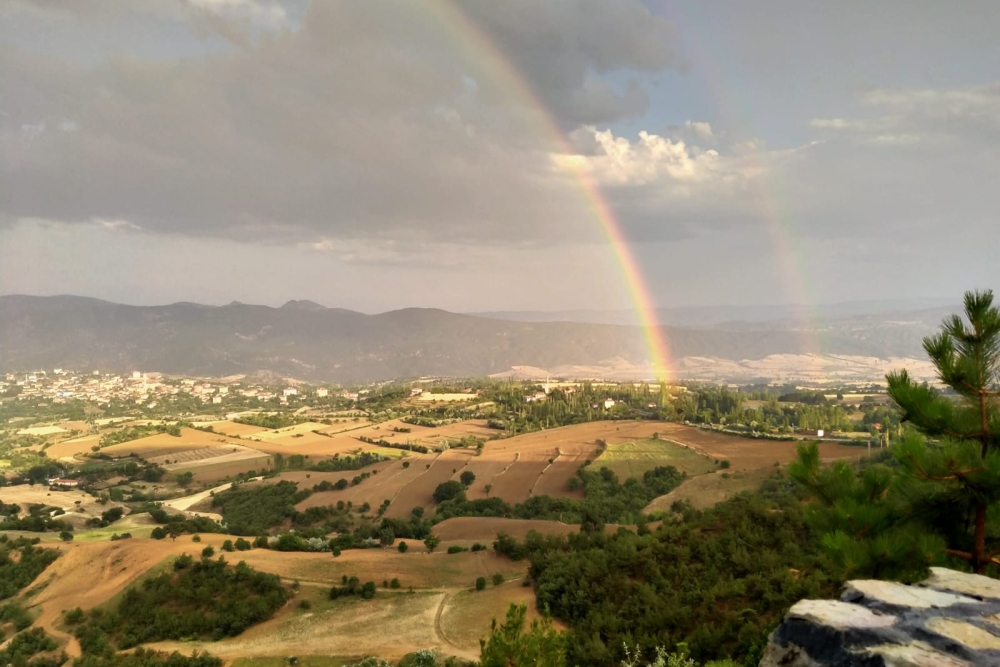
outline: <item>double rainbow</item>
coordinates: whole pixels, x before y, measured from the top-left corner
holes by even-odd
[[[455,40],[457,45],[481,71],[533,112],[543,129],[564,153],[571,155],[576,152],[554,118],[526,79],[480,27],[452,0],[432,0],[426,4],[432,15],[444,26],[444,32]],[[666,381],[669,376],[669,350],[663,328],[659,325],[649,290],[640,270],[640,266],[629,247],[621,226],[592,176],[580,165],[566,160],[566,168],[570,170],[577,183],[584,202],[599,224],[610,244],[643,332],[655,380]]]

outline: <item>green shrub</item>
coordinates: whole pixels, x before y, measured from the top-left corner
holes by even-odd
[[[493,573],[491,579],[494,586],[498,586],[502,584],[505,579],[502,573]]]
[[[406,542],[402,541],[398,544],[397,548],[399,553],[406,553],[408,549],[408,546]]]
[[[483,591],[486,587],[487,581],[485,577],[480,576],[476,580],[475,585],[476,591]]]

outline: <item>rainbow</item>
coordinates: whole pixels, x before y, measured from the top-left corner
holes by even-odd
[[[785,297],[793,306],[793,317],[800,331],[800,345],[804,352],[823,353],[823,343],[817,331],[814,310],[811,306],[815,301],[810,269],[808,262],[809,254],[802,246],[791,215],[786,211],[783,203],[789,199],[776,178],[766,178],[750,191],[750,201],[765,224],[785,290]],[[731,87],[727,85],[723,68],[718,66],[710,51],[702,48],[700,43],[693,41],[684,44],[684,50],[692,54],[692,60],[699,63],[700,77],[719,117],[746,136],[753,136],[746,121],[748,114],[740,109],[730,94]],[[686,18],[682,4],[671,5],[669,20],[677,26],[681,35],[691,32],[685,26]],[[767,173],[767,166],[761,161],[756,165],[763,173]]]
[[[462,51],[468,55],[471,62],[482,69],[485,75],[517,98],[535,113],[544,130],[565,154],[572,155],[576,153],[565,134],[527,80],[493,42],[489,36],[451,0],[430,0],[426,5],[444,26],[446,34],[453,37]],[[579,187],[585,203],[591,211],[609,241],[644,335],[654,375],[657,380],[666,381],[669,377],[669,350],[663,328],[658,324],[652,299],[638,263],[631,251],[621,226],[592,176],[580,165],[567,161],[567,165]]]

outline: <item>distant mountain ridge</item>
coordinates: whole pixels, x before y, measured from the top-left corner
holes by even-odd
[[[892,301],[875,300],[822,304],[814,306],[782,305],[742,305],[656,308],[652,310],[653,321],[664,326],[693,327],[705,327],[750,322],[768,322],[799,319],[811,320],[899,312],[923,311],[944,308],[948,313],[960,311],[960,304],[951,299],[922,298]],[[588,323],[635,325],[637,320],[635,310],[567,310],[563,311],[507,311],[471,312],[470,315],[504,320],[538,322],[566,321]]]
[[[76,369],[153,370],[174,374],[221,376],[267,371],[308,380],[350,382],[435,375],[468,376],[502,373],[515,366],[551,367],[598,364],[618,357],[639,367],[649,363],[645,332],[634,326],[570,322],[518,322],[424,308],[410,308],[373,315],[326,307],[307,301],[292,301],[279,308],[234,302],[221,307],[184,302],[161,306],[130,306],[79,296],[42,297],[13,295],[0,297],[0,370],[9,371],[62,366]],[[921,357],[921,337],[933,330],[948,309],[894,313],[891,321],[872,315],[824,319],[805,331],[797,321],[757,322],[693,327],[662,327],[673,357],[711,357],[731,360],[760,359],[770,355],[820,353],[879,357]]]

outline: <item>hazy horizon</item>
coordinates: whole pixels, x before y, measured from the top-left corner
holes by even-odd
[[[893,1],[872,6],[779,1],[766,13],[734,0],[665,3],[652,0],[343,2],[217,0],[93,0],[62,4],[36,0],[6,0],[0,14],[0,293],[79,294],[125,303],[280,303],[299,298],[370,313],[415,306],[462,312],[630,309],[639,295],[661,308],[747,304],[816,306],[853,300],[960,299],[963,290],[1000,284],[996,175],[1000,157],[1000,14],[990,2],[973,0],[947,5]],[[611,237],[620,239],[631,258],[621,259]],[[628,282],[631,274],[643,276],[645,289]]]

